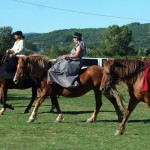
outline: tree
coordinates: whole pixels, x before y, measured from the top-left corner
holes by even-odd
[[[13,44],[12,32],[12,28],[10,27],[1,27],[0,30],[0,51],[4,53],[5,53],[7,49],[11,48]]]
[[[130,47],[130,44],[132,40],[132,35],[131,31],[129,31],[127,26],[124,26],[120,27],[116,25],[115,25],[108,27],[104,35],[104,39],[101,43],[101,46],[100,46],[103,51],[104,55],[111,56],[117,55],[124,56],[130,54],[131,56],[133,48]]]

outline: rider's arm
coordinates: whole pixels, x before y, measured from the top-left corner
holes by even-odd
[[[73,54],[64,55],[64,58],[78,58],[79,57],[82,50],[81,46],[80,45],[76,48],[76,52],[77,53]]]

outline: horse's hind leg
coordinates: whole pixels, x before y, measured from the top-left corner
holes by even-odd
[[[116,99],[113,95],[109,94],[104,94],[113,105],[116,111],[116,113],[118,117],[118,121],[122,121],[124,115],[119,106]]]
[[[64,120],[63,115],[60,109],[58,101],[57,96],[55,92],[52,92],[50,96],[51,98],[52,106],[54,106],[57,111],[58,115],[55,122],[62,122]]]
[[[88,120],[87,118],[87,122],[90,122],[91,123],[96,121],[98,113],[99,113],[100,108],[102,105],[102,93],[98,90],[100,89],[94,89],[95,98],[96,104],[95,109],[92,115]]]
[[[27,107],[24,112],[25,113],[29,113],[29,111],[31,108],[34,102],[37,97],[37,88],[36,87],[32,87],[32,96],[30,101]]]

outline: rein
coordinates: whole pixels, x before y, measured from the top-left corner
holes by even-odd
[[[2,63],[4,63],[7,59],[9,55],[10,54],[7,54],[3,56],[1,62]]]

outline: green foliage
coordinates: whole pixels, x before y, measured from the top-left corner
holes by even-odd
[[[37,52],[37,45],[31,42],[27,42],[25,43],[25,47],[26,47],[31,50],[35,52]]]
[[[70,52],[74,44],[72,40],[72,36],[74,32],[81,32],[83,36],[87,46],[87,56],[90,57],[105,57],[124,56],[129,55],[134,56],[138,55],[139,57],[142,56],[149,56],[149,51],[145,52],[145,49],[150,49],[150,24],[148,24],[132,23],[125,26],[120,27],[116,25],[106,28],[100,28],[94,29],[96,28],[78,29],[69,29],[59,30],[47,33],[40,34],[38,33],[31,33],[25,34],[25,46],[28,51],[27,53],[31,52],[31,53],[40,51],[48,56],[55,58],[59,56]],[[12,29],[9,27],[4,27],[5,29],[10,28],[8,39],[3,36],[0,36],[0,50],[3,51],[11,47],[13,43],[9,42],[13,39],[10,39],[11,31]],[[2,27],[0,31],[2,31]]]
[[[130,31],[128,30],[127,26],[124,26],[120,27],[116,25],[115,25],[108,27],[108,28],[105,33],[104,35],[104,39],[101,43],[101,49],[103,49],[104,54],[108,55],[109,56],[119,55],[122,56],[130,54],[132,54],[131,50],[131,46],[130,48],[129,45],[132,39],[132,35]]]
[[[150,23],[144,24],[136,23],[132,23],[127,25],[130,31],[132,31],[132,36],[133,42],[135,46],[135,48],[141,49],[150,48]]]
[[[11,48],[13,44],[12,32],[12,28],[10,27],[1,27],[0,30],[0,51],[3,53],[5,53],[7,49]]]

